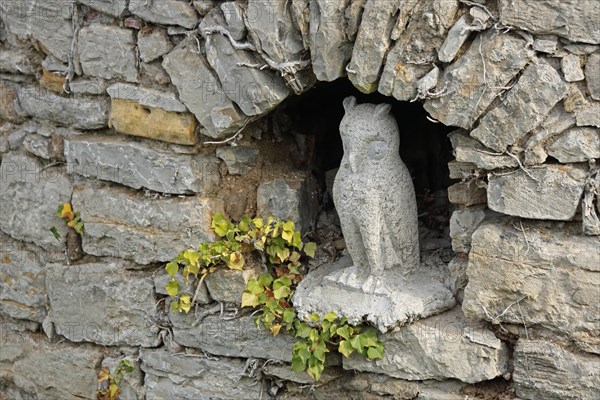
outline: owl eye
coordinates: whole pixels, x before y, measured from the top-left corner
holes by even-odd
[[[377,161],[382,159],[386,156],[388,146],[386,142],[382,141],[374,141],[370,143],[369,144],[368,151],[368,155],[369,159]]]

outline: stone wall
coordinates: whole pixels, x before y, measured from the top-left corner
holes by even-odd
[[[0,316],[1,320],[0,399],[94,399],[97,374],[103,366],[114,369],[121,359],[131,360],[136,369],[121,384],[123,399],[273,398],[454,399],[474,398],[591,399],[600,398],[600,166],[600,3],[595,0],[402,0],[249,0],[227,2],[207,0],[3,0],[0,4]],[[398,101],[420,101],[433,119],[457,129],[450,135],[455,159],[448,166],[455,183],[447,191],[455,209],[449,224],[455,256],[447,266],[448,282],[460,305],[448,312],[410,324],[381,336],[386,346],[383,360],[371,362],[356,358],[333,361],[319,383],[289,369],[291,338],[270,336],[255,329],[250,317],[234,311],[246,281],[257,271],[219,273],[209,278],[194,315],[177,315],[165,310],[163,264],[184,249],[215,238],[210,228],[210,215],[223,211],[235,219],[246,213],[293,219],[307,231],[314,224],[318,203],[303,147],[278,136],[280,116],[270,112],[286,99],[309,90],[316,82],[346,77],[363,93],[378,92]],[[70,201],[86,223],[81,242],[56,216],[57,205]],[[56,240],[48,230],[55,225],[61,236]]]

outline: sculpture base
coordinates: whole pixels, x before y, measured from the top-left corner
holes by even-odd
[[[399,272],[388,271],[377,281],[358,276],[348,256],[328,266],[323,266],[307,275],[299,285],[293,297],[293,303],[300,317],[304,318],[313,313],[323,315],[330,311],[348,318],[351,324],[359,324],[366,321],[371,323],[381,331],[385,332],[395,327],[451,309],[456,303],[453,293],[443,283],[445,276],[431,267],[423,264],[412,277],[404,277]]]

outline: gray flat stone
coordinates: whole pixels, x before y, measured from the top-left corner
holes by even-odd
[[[200,242],[213,242],[216,238],[210,227],[212,213],[223,212],[223,203],[215,199],[199,197],[187,197],[155,198],[124,188],[99,185],[97,186],[80,186],[73,192],[73,208],[79,210],[85,223],[85,235],[83,235],[83,248],[86,253],[101,256],[114,256],[135,261],[141,264],[170,261],[186,248],[196,248]]]
[[[464,182],[459,182],[448,187],[448,198],[451,203],[460,205],[469,206],[487,203],[487,183],[476,179],[472,179]]]
[[[457,126],[466,129],[470,129],[478,118],[480,117],[511,79],[521,71],[529,61],[533,54],[532,50],[527,49],[526,42],[523,38],[509,34],[500,34],[492,30],[480,34],[465,53],[453,63],[445,69],[436,91],[447,90],[448,94],[439,98],[426,100],[423,107],[437,120],[448,126]],[[483,75],[485,61],[485,78]]]
[[[515,143],[542,122],[551,109],[566,95],[568,88],[555,69],[547,63],[541,59],[526,68],[518,81],[508,93],[503,102],[497,107],[487,113],[481,120],[478,126],[470,134],[488,147],[498,151],[504,151],[509,146]],[[539,86],[539,90],[531,90],[540,82],[544,82],[544,85]]]
[[[38,253],[28,248],[21,243],[0,232],[0,274],[3,283],[0,287],[0,313],[16,319],[42,322],[46,314],[45,272],[43,262]]]
[[[534,165],[543,163],[547,157],[545,145],[549,139],[563,132],[576,125],[576,119],[574,114],[570,112],[566,112],[563,102],[556,105],[550,112],[544,121],[536,128],[532,131],[525,145],[524,160],[524,165]]]
[[[132,142],[118,136],[106,135],[100,136],[82,135],[67,139],[65,143],[65,156],[67,160],[69,172],[122,184],[136,189],[145,188],[159,192],[177,194],[195,193],[200,194],[209,194],[216,190],[220,182],[219,167],[219,162],[216,157],[208,155],[175,154],[143,142]]]
[[[18,74],[35,75],[36,71],[38,70],[41,59],[40,55],[35,53],[35,52],[24,49],[3,49],[0,52],[0,72],[4,72],[14,74]]]
[[[96,96],[85,96],[63,97],[37,87],[20,88],[18,95],[19,101],[23,114],[40,119],[53,121],[60,125],[71,126],[75,128],[92,130],[107,127],[108,123],[109,105],[109,101],[108,96],[104,97]]]
[[[589,56],[585,69],[585,73],[587,84],[591,97],[595,100],[600,100],[600,54],[593,54]]]
[[[236,358],[216,360],[204,357],[188,357],[183,354],[175,355],[163,350],[150,350],[144,349],[139,352],[142,363],[141,367],[145,374],[146,399],[151,400],[169,399],[173,398],[189,400],[195,399],[200,400],[225,399],[237,400],[256,399],[261,398],[261,385],[257,385],[254,379],[244,376],[245,362]]]
[[[577,127],[569,130],[561,134],[554,139],[546,146],[548,154],[562,163],[568,163],[585,162],[589,160],[600,158],[600,130],[588,127]]]
[[[500,12],[500,22],[505,25],[512,26],[527,30],[535,34],[555,34],[575,42],[581,42],[595,44],[600,44],[600,26],[598,22],[600,18],[600,3],[593,1],[567,0],[556,2],[552,0],[542,0],[533,2],[528,0],[501,0],[499,4]]]
[[[323,81],[333,81],[338,78],[346,75],[345,68],[349,61],[352,55],[353,44],[349,39],[342,28],[345,23],[345,11],[350,3],[359,3],[346,0],[318,0],[310,2],[310,50],[312,62],[312,69],[318,80]]]
[[[17,239],[34,243],[47,250],[62,252],[65,248],[66,226],[62,220],[55,215],[58,205],[69,201],[72,191],[72,181],[62,168],[56,167],[44,168],[43,164],[36,158],[19,152],[10,152],[2,156],[2,163],[0,167],[0,179],[2,186],[0,193],[0,230]],[[62,237],[57,241],[49,230],[52,226],[56,227]]]
[[[138,82],[137,59],[135,49],[136,43],[134,31],[109,25],[92,24],[92,25],[82,28],[79,34],[78,46],[79,58],[82,69],[85,75],[107,79],[118,79],[130,82]]]
[[[70,91],[75,94],[80,94],[101,95],[105,94],[109,84],[108,82],[100,78],[76,78],[70,82],[69,87]]]
[[[473,163],[476,167],[488,170],[518,166],[518,162],[512,157],[508,155],[499,153],[485,147],[478,141],[466,135],[464,131],[459,130],[450,134],[449,137],[452,144],[454,154],[457,162],[464,163]]]
[[[464,292],[463,310],[468,317],[485,319],[494,323],[525,325],[531,330],[541,328],[549,330],[555,337],[564,336],[570,338],[585,351],[600,353],[600,342],[597,322],[600,310],[597,300],[598,291],[600,287],[600,257],[597,252],[600,247],[600,237],[581,236],[580,223],[564,224],[525,221],[512,223],[508,222],[483,223],[472,236],[471,251],[467,272],[469,281]]]
[[[399,6],[398,2],[394,1],[382,1],[368,0],[365,6],[359,30],[353,48],[351,60],[347,67],[348,76],[350,80],[361,92],[368,93],[374,92],[377,88],[380,72],[386,55],[390,47],[392,41],[391,36],[392,31],[396,23],[396,17]]]
[[[548,38],[538,38],[534,39],[533,47],[535,51],[536,51],[548,54],[555,54],[557,50],[558,44],[558,38],[554,37]]]
[[[259,150],[254,148],[236,147],[224,146],[226,147],[219,147],[216,151],[216,155],[225,162],[229,174],[234,175],[242,175],[251,172],[256,163],[259,152]]]
[[[166,111],[173,112],[187,112],[188,110],[184,104],[178,99],[175,93],[167,92],[124,83],[117,83],[107,87],[107,92],[112,98],[121,99],[132,100],[142,105],[155,108],[160,108]]]
[[[243,63],[253,65],[257,64],[261,65],[265,62],[254,52],[246,50],[237,50],[233,47],[228,38],[218,33],[206,34],[206,27],[218,26],[225,27],[226,25],[221,9],[214,8],[202,21],[199,29],[206,41],[206,57],[210,65],[220,80],[224,92],[231,100],[237,104],[244,113],[249,116],[259,115],[271,110],[286,98],[291,93],[283,79],[277,72],[267,69],[261,70],[238,64]]]
[[[385,348],[382,360],[371,361],[355,354],[348,359],[344,358],[343,363],[345,369],[373,372],[403,379],[414,380],[437,379],[435,380],[454,379],[469,383],[474,383],[492,379],[502,375],[508,371],[509,353],[507,346],[494,336],[493,332],[487,328],[485,323],[465,318],[458,307],[451,311],[412,323],[392,333],[382,334],[379,339],[384,342]]]
[[[246,122],[247,118],[227,96],[224,91],[222,86],[204,57],[198,53],[197,45],[191,37],[180,43],[174,50],[164,57],[162,65],[166,70],[179,93],[179,98],[196,117],[204,128],[203,133],[213,138],[219,138],[236,131]]]
[[[587,354],[573,352],[551,342],[540,340],[527,340],[523,338],[517,342],[514,355],[515,369],[513,375],[514,384],[517,395],[524,399],[573,400],[592,400],[600,397],[600,358]]]
[[[104,13],[117,17],[120,17],[126,14],[127,8],[128,0],[76,0],[80,3],[87,5],[92,8],[103,12]]]
[[[569,221],[574,217],[578,207],[585,184],[585,179],[587,172],[587,168],[580,165],[560,165],[550,164],[542,166],[527,168],[533,179],[520,169],[508,175],[500,175],[490,174],[488,189],[488,205],[490,209],[505,214],[527,218]]]
[[[576,116],[577,126],[592,126],[600,129],[600,102],[593,102],[588,104],[581,109],[576,112]]]
[[[0,374],[4,382],[11,381],[21,390],[20,395],[27,394],[23,397],[16,398],[60,399],[69,400],[91,399],[95,397],[97,384],[97,367],[105,354],[102,348],[85,345],[75,345],[68,343],[49,343],[44,340],[37,333],[15,335],[2,345],[0,356],[2,367]]]
[[[216,315],[206,316],[198,326],[193,326],[195,319],[192,315],[180,314],[171,319],[173,325],[174,341],[183,346],[201,349],[211,354],[230,357],[257,358],[279,360],[291,363],[292,353],[292,346],[296,339],[292,336],[282,331],[279,335],[273,336],[262,327],[258,328],[253,321],[255,317],[249,316],[226,320]]]
[[[265,13],[267,10],[263,4],[253,2],[246,4],[246,12],[239,2],[225,2],[220,4],[220,7],[222,11],[230,33],[234,39],[240,41],[244,39],[248,32],[244,20],[244,15],[249,15],[248,24],[252,26],[256,23],[260,23],[261,18],[265,20],[280,17],[274,10],[274,8],[268,10],[269,14]],[[285,14],[285,10],[278,8],[277,11]],[[274,11],[276,15],[273,15]],[[272,24],[275,26],[278,24]]]
[[[58,2],[42,0],[20,0],[18,1],[3,1],[0,5],[0,13],[7,29],[10,33],[23,38],[30,36],[39,41],[48,52],[60,60],[66,63],[68,51],[71,45],[73,33],[71,18],[71,9],[76,0],[67,0]]]
[[[158,327],[149,322],[155,313],[155,301],[154,284],[150,273],[124,270],[129,266],[126,262],[112,262],[108,263],[92,263],[75,265],[57,264],[47,264],[46,283],[50,305],[50,318],[54,325],[57,333],[62,335],[72,342],[92,342],[107,346],[117,346],[122,345],[148,347],[158,346],[161,342],[158,336]]]
[[[48,160],[53,159],[63,159],[63,141],[62,137],[56,136],[52,138],[45,137],[37,134],[29,134],[24,138],[23,145],[24,149],[35,156]]]
[[[174,47],[165,29],[157,27],[154,27],[150,33],[144,33],[141,30],[138,34],[138,48],[140,53],[140,57],[142,61],[147,63],[153,61],[158,58],[167,53]]]
[[[129,0],[129,10],[134,14],[145,20],[159,24],[172,25],[179,25],[189,29],[194,28],[198,22],[198,17],[194,9],[188,2],[181,0],[156,1],[154,0],[149,1],[143,0]]]
[[[471,33],[471,25],[469,21],[470,18],[466,13],[457,20],[457,21],[448,32],[446,39],[438,52],[438,59],[445,63],[449,63],[453,61],[460,49],[466,41]]]

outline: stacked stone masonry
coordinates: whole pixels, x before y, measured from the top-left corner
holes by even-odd
[[[95,399],[97,373],[105,366],[114,371],[122,359],[130,360],[135,370],[120,383],[123,399],[253,399],[262,398],[465,399],[474,384],[495,380],[511,387],[514,399],[598,399],[600,395],[600,2],[593,0],[291,0],[193,0],[1,0],[0,17],[0,399]],[[420,101],[432,119],[455,129],[450,136],[454,158],[448,166],[454,183],[447,191],[454,208],[449,229],[455,257],[448,266],[448,284],[459,304],[452,310],[402,326],[379,337],[385,344],[384,359],[373,362],[358,358],[332,360],[319,383],[289,369],[291,337],[273,337],[255,328],[250,315],[233,313],[247,280],[261,272],[260,268],[212,275],[198,293],[196,317],[167,311],[163,265],[182,250],[216,238],[210,227],[211,215],[221,211],[237,218],[246,213],[291,218],[306,232],[316,218],[313,183],[307,172],[273,161],[264,150],[265,118],[285,100],[308,91],[319,81],[332,81],[346,78],[363,93],[379,92],[394,101]],[[86,223],[81,242],[56,215],[57,205],[70,201]],[[56,239],[49,230],[53,225],[60,236]]]

